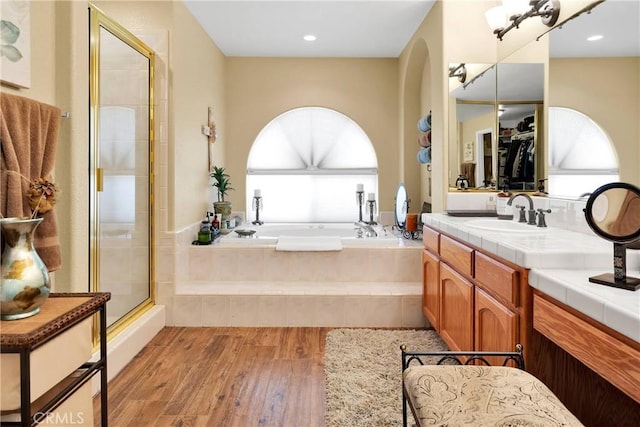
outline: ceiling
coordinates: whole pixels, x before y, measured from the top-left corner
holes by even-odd
[[[278,0],[182,0],[225,56],[277,57],[398,57],[410,39],[431,9],[436,0]],[[591,14],[586,13],[554,29],[550,33],[550,57],[626,56],[640,56],[640,0],[607,0],[595,7]],[[495,99],[496,76],[493,67],[482,77],[460,89],[459,99]],[[520,99],[542,99],[542,88],[529,85],[520,85],[520,90],[526,91],[515,96]],[[501,68],[500,80],[507,82],[513,80],[507,68]],[[597,42],[586,42],[586,36],[601,34],[605,37]],[[315,42],[307,42],[302,39],[307,34],[318,36]],[[512,70],[522,82],[523,68]],[[539,74],[540,70],[532,68],[531,72]],[[539,81],[537,76],[526,81]]]
[[[398,57],[410,39],[431,9],[436,0],[283,0],[279,1],[263,0],[183,0],[186,6],[226,56],[277,57]],[[552,57],[565,57],[604,56],[598,51],[606,50],[609,56],[639,55],[640,49],[640,0],[607,0],[595,7],[595,13],[585,14],[550,32]],[[604,34],[604,38],[596,43],[585,42],[586,37],[596,33]],[[302,37],[307,34],[318,36],[315,42],[305,42]]]
[[[212,0],[183,0],[186,6],[221,50],[225,56],[280,57],[398,57],[434,4],[436,0],[375,0],[371,1],[355,0],[305,0],[301,1],[237,0],[232,1]],[[315,42],[309,42],[302,40],[305,34],[313,34],[318,38]]]
[[[640,56],[640,0],[607,0],[595,7],[591,13],[586,13],[556,28],[549,33],[550,41],[550,57],[602,57],[625,56]],[[602,35],[603,39],[596,41],[587,41],[587,36]]]

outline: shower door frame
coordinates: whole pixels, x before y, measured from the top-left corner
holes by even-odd
[[[90,40],[89,54],[90,64],[90,111],[89,194],[89,217],[90,273],[89,288],[91,292],[105,291],[100,284],[101,263],[100,194],[103,184],[103,173],[100,156],[100,76],[100,32],[104,29],[148,60],[148,162],[147,168],[148,198],[148,228],[147,232],[148,252],[148,281],[147,296],[132,309],[109,325],[107,329],[107,337],[112,338],[155,305],[154,248],[154,112],[154,71],[155,55],[154,51],[122,26],[107,16],[94,5],[89,4]],[[94,328],[94,344],[99,340],[97,329]],[[111,302],[118,296],[112,295]]]

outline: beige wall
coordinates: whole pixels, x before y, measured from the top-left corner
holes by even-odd
[[[444,68],[443,64],[442,23],[443,3],[437,2],[400,55],[399,59],[400,123],[400,139],[402,143],[400,150],[403,159],[401,180],[405,182],[413,211],[420,211],[423,201],[431,201],[435,211],[440,210],[443,203],[442,191],[437,190],[442,187],[443,166],[442,161],[447,152],[443,149],[444,143],[443,121],[446,116],[443,111],[443,94],[442,87]],[[432,147],[431,180],[426,179],[428,175],[426,166],[418,163],[416,157],[418,149],[417,140],[417,123],[420,117],[428,112],[432,111]],[[431,181],[431,189],[427,186]]]
[[[620,180],[640,185],[640,107],[640,57],[625,57],[623,58],[601,58],[551,59],[549,66],[549,88],[548,105],[572,108],[592,118],[607,134],[613,142],[618,158],[620,170]]]
[[[88,3],[77,1],[34,1],[30,3],[31,16],[32,80],[30,89],[18,89],[2,86],[2,90],[54,105],[71,114],[71,118],[62,120],[56,164],[56,181],[61,190],[57,208],[63,259],[62,269],[55,274],[54,291],[87,291],[89,272],[88,196],[87,155],[89,149],[88,108]],[[182,2],[150,1],[133,2],[123,1],[95,1],[95,5],[134,34],[146,34],[162,31],[170,34],[170,61],[168,126],[159,131],[168,133],[170,148],[167,158],[155,160],[165,162],[167,166],[160,171],[171,177],[167,189],[180,188],[178,192],[168,191],[166,204],[170,207],[168,229],[171,230],[189,225],[198,220],[210,206],[206,139],[201,133],[201,126],[206,123],[208,106],[213,108],[216,123],[224,124],[223,56],[185,8]],[[220,142],[215,145],[215,157],[221,159],[224,155],[224,125],[220,133]]]
[[[225,133],[227,142],[225,161],[234,188],[229,197],[235,211],[245,210],[244,188],[248,154],[252,144],[260,131],[274,118],[287,110],[303,106],[321,106],[336,110],[348,116],[360,125],[372,142],[378,159],[379,179],[379,206],[381,210],[391,210],[397,184],[398,166],[397,139],[398,132],[397,91],[397,59],[348,59],[330,58],[324,59],[250,58],[231,57],[226,59],[225,73],[226,107],[227,116]]]

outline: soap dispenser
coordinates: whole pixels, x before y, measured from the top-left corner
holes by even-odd
[[[502,189],[497,195],[497,205],[496,209],[497,211],[498,219],[509,220],[513,220],[513,211],[512,206],[508,206],[508,200],[512,195],[508,187],[509,183],[508,179],[505,179],[502,184]]]
[[[198,242],[201,244],[207,244],[211,243],[212,238],[211,237],[211,225],[208,219],[208,214],[207,212],[206,218],[201,222],[200,229],[198,233]]]

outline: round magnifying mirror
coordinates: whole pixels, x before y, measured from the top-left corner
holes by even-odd
[[[634,242],[640,239],[640,188],[628,183],[611,183],[603,186],[594,191],[587,201],[585,212],[586,221],[592,230],[601,237],[607,240],[620,243],[627,243]]]
[[[626,276],[626,252],[627,248],[640,249],[640,188],[628,183],[617,182],[604,185],[593,192],[587,201],[584,211],[586,220],[591,229],[600,237],[613,242],[614,246],[613,262],[614,274],[607,273],[589,278],[590,282],[611,286],[634,291],[640,288],[640,279]]]
[[[405,185],[402,183],[400,183],[397,189],[395,199],[395,221],[396,225],[399,229],[403,229],[405,227],[406,223],[407,214],[409,210],[409,201]]]

